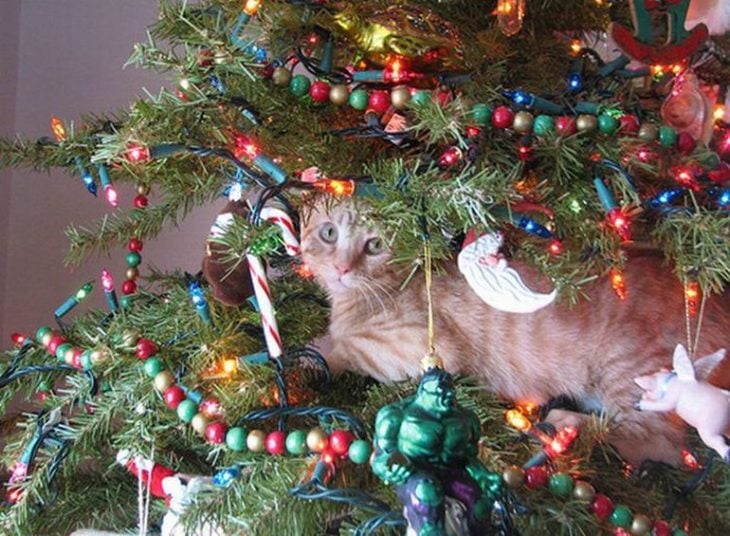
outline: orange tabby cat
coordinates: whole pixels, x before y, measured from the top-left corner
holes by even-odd
[[[627,301],[619,301],[605,277],[588,289],[588,299],[571,308],[559,301],[531,314],[505,313],[486,305],[453,266],[433,280],[437,350],[449,372],[475,376],[501,395],[514,400],[530,400],[542,403],[559,394],[571,395],[587,409],[600,409],[615,417],[610,439],[628,461],[635,464],[647,459],[679,463],[684,430],[661,414],[640,412],[633,407],[642,394],[632,379],[671,365],[672,348],[686,339],[683,293],[680,284],[655,255],[640,252],[629,261],[624,272],[629,293]],[[368,226],[350,202],[335,206],[315,208],[303,218],[301,237],[303,258],[329,295],[332,307],[329,333],[334,347],[326,358],[333,371],[355,370],[386,382],[419,376],[419,361],[427,351],[427,312],[423,278],[419,274],[402,290],[398,290],[405,277],[401,270],[388,262],[390,256],[377,232]],[[728,293],[707,302],[697,355],[706,355],[728,345],[727,322],[730,303]]]

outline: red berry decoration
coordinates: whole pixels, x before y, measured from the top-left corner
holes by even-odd
[[[329,96],[331,88],[327,82],[321,81],[316,81],[311,84],[309,91],[309,94],[312,100],[317,103],[324,103],[329,101]]]
[[[140,239],[136,238],[131,238],[128,243],[128,247],[129,251],[135,252],[139,252],[142,251],[143,247],[143,243]]]
[[[137,289],[137,285],[135,281],[130,279],[123,281],[121,288],[122,293],[126,295],[133,294]]]
[[[133,203],[135,208],[145,208],[148,204],[148,199],[145,195],[139,194],[134,198]]]
[[[375,91],[370,93],[368,101],[368,108],[376,112],[377,113],[381,114],[388,110],[391,104],[390,100],[390,96],[388,92],[384,91]]]
[[[158,349],[157,345],[152,341],[146,338],[142,338],[138,340],[136,345],[135,352],[136,356],[141,360],[145,360],[156,353],[157,353]]]
[[[597,517],[602,520],[606,520],[610,516],[613,511],[614,507],[613,503],[610,498],[603,494],[598,493],[595,497],[589,508],[590,511]]]
[[[492,115],[492,123],[494,127],[499,128],[505,129],[511,127],[513,123],[514,119],[514,114],[512,110],[507,106],[502,105],[495,108]]]
[[[629,114],[625,114],[619,118],[620,130],[620,134],[625,135],[636,135],[638,132],[640,127],[640,123],[638,119],[635,115]]]
[[[208,425],[205,430],[205,434],[206,438],[210,443],[215,444],[222,444],[225,440],[226,435],[228,430],[227,426],[221,422],[213,422]],[[268,446],[268,437],[267,439],[267,448]]]
[[[657,520],[654,524],[652,535],[655,536],[672,536],[672,530],[669,524],[665,521],[661,520]]]
[[[172,409],[176,409],[182,401],[186,399],[186,395],[183,389],[177,385],[173,385],[163,392],[163,397],[164,401],[167,406]]]
[[[556,119],[556,130],[559,135],[564,136],[568,136],[576,133],[577,129],[576,122],[574,118],[567,116],[561,116]]]
[[[354,439],[354,435],[350,432],[346,430],[334,430],[329,436],[329,447],[336,455],[343,456],[347,454],[351,443]]]
[[[677,147],[681,153],[686,154],[690,154],[696,148],[697,142],[690,134],[685,132],[682,132],[678,134]]]
[[[525,485],[530,489],[534,490],[548,485],[549,479],[547,471],[544,466],[538,466],[534,467],[531,467],[525,470]]]
[[[265,440],[265,445],[266,449],[270,454],[275,455],[282,455],[285,451],[285,444],[286,434],[281,431],[275,431],[268,434]]]
[[[48,352],[55,355],[57,348],[62,344],[67,342],[65,338],[59,334],[55,334],[51,338],[47,347]]]

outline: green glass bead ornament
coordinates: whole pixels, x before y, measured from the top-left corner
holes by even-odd
[[[549,486],[550,491],[557,496],[562,497],[567,497],[571,495],[573,490],[574,484],[572,477],[565,473],[555,473],[550,477]]]
[[[610,523],[614,526],[628,529],[630,527],[633,520],[633,515],[630,509],[623,505],[616,505],[614,509],[609,518]]]
[[[368,461],[372,450],[369,442],[361,439],[358,439],[352,442],[348,450],[348,456],[351,461],[356,464],[363,464]]]
[[[533,124],[533,131],[535,135],[542,136],[550,134],[555,131],[555,120],[550,116],[542,114],[536,117]]]
[[[418,106],[422,106],[426,105],[431,102],[431,95],[429,91],[423,90],[417,90],[412,96],[411,101],[414,105]]]
[[[659,130],[659,141],[661,146],[665,148],[670,148],[675,146],[677,142],[677,134],[676,130],[670,127],[666,126],[662,126]]]
[[[37,390],[41,392],[50,391],[52,388],[52,384],[48,381],[44,380],[39,383]]]
[[[190,399],[181,401],[177,408],[177,413],[179,418],[183,421],[187,423],[191,422],[193,418],[194,418],[198,411],[198,405]]]
[[[472,107],[471,112],[471,119],[475,125],[481,126],[485,126],[491,122],[492,112],[492,108],[485,104],[481,103],[477,103]]]
[[[235,452],[241,452],[246,450],[246,443],[247,433],[243,428],[239,427],[234,427],[229,429],[226,435],[226,444],[229,449]]]
[[[306,439],[307,433],[303,430],[294,430],[288,434],[285,441],[285,446],[288,453],[295,455],[304,455],[307,451]]]
[[[67,343],[63,343],[57,347],[55,355],[58,360],[60,361],[64,361],[66,352],[72,349],[73,348],[71,344]]]
[[[94,364],[91,357],[92,351],[88,349],[81,354],[80,358],[80,362],[83,370],[91,370]]]
[[[143,364],[145,373],[148,377],[153,378],[160,372],[163,370],[163,364],[161,360],[158,356],[152,356],[145,360]]]
[[[46,326],[43,326],[38,329],[35,335],[36,340],[40,343],[43,343],[43,338],[51,334],[52,332],[51,328]]]
[[[599,131],[603,134],[610,135],[616,132],[619,126],[619,121],[612,116],[607,114],[603,114],[598,117],[598,127]]]
[[[688,536],[688,533],[681,529],[676,529],[672,532],[672,536]]]
[[[297,74],[291,78],[289,85],[290,92],[295,96],[300,97],[308,94],[311,83],[309,79],[305,75]]]
[[[348,102],[351,107],[357,110],[364,110],[367,108],[369,97],[367,91],[363,89],[356,89],[350,94]]]
[[[119,298],[120,304],[122,308],[127,308],[132,304],[133,300],[133,295],[131,294],[127,294],[129,295],[123,295]]]
[[[130,267],[138,267],[141,262],[141,257],[139,253],[135,252],[128,252],[125,257],[126,264]]]

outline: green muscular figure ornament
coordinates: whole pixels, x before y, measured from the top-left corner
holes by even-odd
[[[502,483],[499,475],[486,469],[477,456],[480,433],[480,422],[474,413],[457,405],[453,380],[450,374],[435,367],[423,375],[415,396],[382,408],[377,415],[375,427],[375,449],[371,464],[374,473],[386,483],[395,484],[398,495],[404,506],[405,516],[409,524],[409,534],[420,536],[446,536],[445,511],[446,497],[457,499],[466,507],[467,525],[458,534],[483,535],[490,532],[493,503],[502,496]]]

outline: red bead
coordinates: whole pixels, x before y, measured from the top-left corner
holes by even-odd
[[[128,246],[129,251],[136,252],[141,252],[143,249],[143,241],[137,238],[133,238],[128,241]]]
[[[57,348],[62,344],[68,341],[61,335],[55,334],[51,338],[47,347],[47,351],[51,354],[55,355]]]
[[[574,118],[567,116],[559,116],[556,121],[556,130],[559,135],[564,136],[568,136],[576,133],[577,129],[576,122]]]
[[[75,368],[80,369],[84,368],[83,367],[81,363],[81,355],[83,354],[84,350],[80,348],[75,348],[73,349],[72,358],[72,364]]]
[[[312,100],[317,103],[324,103],[329,101],[330,86],[327,82],[321,81],[316,81],[311,84],[309,91],[309,94]]]
[[[134,280],[130,280],[128,279],[123,282],[121,286],[121,290],[123,294],[127,295],[132,294],[137,291],[137,285],[135,281]]]
[[[158,348],[156,344],[152,341],[146,338],[140,338],[136,344],[135,353],[138,358],[142,360],[146,360],[151,356],[158,352]]]
[[[220,444],[224,442],[228,429],[225,423],[219,422],[213,422],[208,425],[205,430],[205,434],[206,438],[210,443],[215,444]]]
[[[685,154],[689,154],[695,150],[697,143],[695,139],[688,133],[684,132],[678,134],[677,147],[681,153]]]
[[[440,90],[436,92],[436,97],[438,104],[442,107],[446,106],[452,99],[453,95],[451,90]]]
[[[336,455],[343,456],[347,454],[351,443],[354,439],[354,435],[350,431],[344,430],[335,430],[329,434],[329,447]]]
[[[525,470],[525,485],[530,489],[536,489],[547,486],[549,482],[548,472],[544,466],[535,466],[537,467],[532,467]]]
[[[654,524],[652,535],[655,536],[672,536],[672,530],[669,524],[665,521],[661,520],[657,520]]]
[[[629,114],[625,114],[619,118],[620,130],[620,134],[625,135],[634,135],[638,133],[640,127],[640,123],[638,119],[635,115]]]
[[[590,512],[591,512],[597,517],[602,520],[606,519],[610,516],[614,509],[614,505],[610,498],[603,494],[598,493],[595,497],[589,508]]]
[[[134,205],[134,207],[139,208],[145,208],[148,204],[148,198],[144,195],[140,194],[135,197],[133,201]]]
[[[263,79],[268,79],[272,78],[275,68],[273,64],[270,63],[263,67],[261,71],[261,75]]]
[[[286,434],[281,431],[276,431],[267,435],[265,441],[265,445],[266,449],[270,454],[275,455],[282,455],[285,451],[285,444]]]
[[[505,129],[511,127],[513,123],[514,119],[514,114],[512,110],[507,106],[502,105],[495,108],[492,115],[492,123],[494,127],[499,128]]]
[[[368,101],[368,108],[376,112],[381,114],[388,110],[391,104],[390,99],[389,93],[385,91],[374,91],[370,93]]]
[[[173,385],[163,392],[163,399],[165,403],[168,407],[172,409],[176,409],[182,401],[186,399],[186,395],[183,389],[177,385]]]

